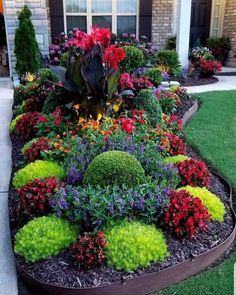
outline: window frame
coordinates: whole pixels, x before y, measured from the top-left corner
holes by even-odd
[[[111,16],[112,18],[112,33],[117,34],[117,17],[122,16],[135,16],[136,18],[136,38],[138,38],[139,34],[139,20],[140,12],[139,14],[140,6],[140,0],[137,0],[137,9],[136,13],[117,13],[117,0],[112,0],[112,9],[111,13],[92,13],[92,0],[86,0],[87,8],[87,12],[85,13],[80,13],[66,12],[66,0],[63,0],[63,5],[64,23],[64,27],[66,34],[67,32],[67,16],[84,16],[86,17],[87,27],[87,32],[90,33],[92,25],[92,17],[95,16]]]

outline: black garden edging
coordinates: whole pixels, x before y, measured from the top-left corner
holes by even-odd
[[[19,275],[26,287],[36,295],[113,295],[143,295],[158,291],[181,281],[203,270],[217,260],[230,246],[233,242],[236,234],[236,220],[235,213],[232,206],[232,189],[229,183],[223,178],[215,173],[228,188],[230,209],[232,213],[234,221],[234,228],[231,234],[224,242],[208,251],[171,267],[138,277],[132,278],[102,286],[87,288],[69,288],[48,284],[38,280],[34,277],[22,267],[20,265],[16,259],[16,264]],[[193,105],[185,114],[182,119],[184,126],[189,121],[192,116],[198,111],[198,101],[196,100]]]

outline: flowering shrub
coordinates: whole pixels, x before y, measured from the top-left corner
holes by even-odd
[[[26,141],[31,139],[35,137],[36,135],[36,126],[38,123],[38,122],[46,120],[46,118],[41,114],[37,112],[30,112],[25,114],[24,114],[17,120],[16,125],[15,131],[16,133],[20,138],[22,140]]]
[[[125,184],[131,187],[141,183],[144,183],[146,179],[145,172],[140,164],[135,157],[125,152],[121,151],[109,151],[96,156],[93,160],[89,165],[84,176],[83,183],[88,185],[89,184],[93,186],[99,185],[103,187],[110,185],[116,185],[121,186]]]
[[[31,143],[32,144],[25,149],[24,150],[24,156],[27,158],[28,162],[33,162],[38,159],[40,159],[40,155],[41,151],[43,151],[48,150],[50,146],[49,145],[50,141],[48,138],[42,137],[40,138],[38,138],[35,142],[35,140]]]
[[[154,225],[146,225],[136,221],[130,222],[123,220],[123,221],[114,223],[110,225],[104,232],[107,242],[107,257],[108,265],[113,266],[119,270],[132,271],[140,267],[145,267],[149,266],[153,262],[164,261],[168,253],[166,242],[163,235],[161,231],[157,229]]]
[[[69,223],[69,222],[54,216],[44,216],[42,217],[36,218],[29,222],[22,228],[18,231],[15,237],[15,245],[14,249],[16,254],[24,257],[26,261],[31,262],[36,262],[57,255],[62,250],[68,247],[72,242],[76,240],[77,236],[77,228]]]
[[[175,164],[178,169],[180,177],[181,177],[181,185],[183,186],[188,185],[192,186],[207,187],[209,186],[210,178],[209,172],[204,162],[200,162],[196,160],[192,159],[186,159],[186,160],[179,162]]]
[[[58,178],[54,177],[43,179],[38,178],[34,180],[29,182],[21,188],[16,191],[20,199],[20,208],[24,215],[31,217],[39,216],[48,214],[51,210],[49,205],[49,201],[53,195],[56,189],[59,189],[63,185]]]
[[[188,192],[181,190],[177,192],[173,192],[170,201],[170,203],[166,212],[164,215],[164,223],[172,230],[173,230],[178,237],[186,236],[190,236],[190,238],[194,238],[198,231],[204,231],[207,227],[210,217],[208,210],[204,206],[200,198],[192,198]]]
[[[211,219],[216,221],[223,222],[224,220],[225,211],[225,207],[224,205],[218,197],[205,188],[187,186],[179,189],[180,190],[184,190],[189,193],[192,197],[197,198],[195,197],[200,198],[203,204],[208,210],[211,216]]]
[[[221,71],[222,69],[222,64],[220,62],[213,60],[206,60],[202,59],[199,64],[202,76],[207,77],[211,76]]]
[[[68,185],[62,188],[54,194],[50,201],[50,205],[57,216],[63,217],[73,222],[75,222],[85,230],[85,231],[93,229],[95,227],[100,228],[112,218],[128,217],[130,219],[137,219],[149,224],[156,223],[164,211],[169,202],[170,193],[172,190],[164,185],[166,184],[157,185],[157,182],[148,183],[136,186],[132,188],[124,185],[122,187],[114,186],[109,186],[105,188],[86,186],[85,187],[79,186],[77,187]]]
[[[182,135],[183,128],[182,125],[182,120],[180,119],[175,115],[168,116],[164,114],[162,117],[162,118],[164,125],[164,127],[162,123],[162,128],[164,129],[165,127],[166,131],[168,131],[176,135]]]
[[[212,54],[211,50],[209,48],[205,47],[193,47],[189,54],[189,59],[196,64],[198,62],[202,59],[207,60],[214,60],[214,56]]]
[[[30,181],[31,181],[38,178],[42,178],[42,179],[54,176],[59,178],[63,178],[64,176],[64,169],[61,167],[56,163],[46,161],[38,160],[34,162],[29,164],[17,172],[15,174],[13,178],[13,184],[15,188],[20,188],[22,187]]]
[[[168,136],[170,146],[169,149],[169,154],[173,156],[178,155],[185,154],[186,147],[185,143],[181,138],[177,136],[172,133],[167,133],[167,138]]]
[[[28,83],[24,84],[26,85],[20,84],[18,87],[14,88],[14,102],[19,104],[23,102],[30,97],[35,96],[38,92],[39,83],[37,82],[32,82]]]
[[[120,91],[129,90],[134,90],[138,92],[139,91],[143,89],[152,88],[155,86],[149,81],[148,77],[143,76],[138,78],[133,76],[128,73],[122,73],[119,80],[119,87]]]
[[[154,93],[160,104],[164,113],[165,114],[170,115],[177,109],[175,108],[181,104],[181,101],[179,97],[176,93],[173,92],[168,90],[164,90],[159,88],[157,88]]]
[[[106,243],[104,235],[102,231],[100,230],[97,234],[87,233],[86,232],[84,236],[79,237],[79,239],[71,245],[70,249],[71,255],[75,265],[80,269],[85,269],[85,270],[100,266],[105,262],[106,258],[104,251],[106,248]]]

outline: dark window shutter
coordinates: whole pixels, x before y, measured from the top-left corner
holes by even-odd
[[[60,33],[65,31],[64,26],[63,6],[63,0],[49,0],[50,13],[51,25],[51,32],[52,38],[59,36]]]
[[[149,40],[151,40],[152,32],[152,0],[140,0],[140,6],[139,25],[139,35],[148,37]]]

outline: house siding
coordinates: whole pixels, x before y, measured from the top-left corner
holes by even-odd
[[[223,34],[231,39],[232,48],[233,54],[236,54],[236,0],[226,0],[225,14],[224,21]]]
[[[26,5],[31,9],[32,15],[32,22],[35,28],[36,36],[39,46],[41,53],[44,55],[48,54],[49,38],[48,27],[49,29],[48,20],[48,16],[47,11],[46,0],[5,0],[5,15],[8,35],[9,57],[11,61],[13,75],[15,72],[15,67],[16,59],[14,53],[14,47],[15,31],[18,26],[17,13],[21,10],[24,5]]]
[[[172,31],[173,9],[173,1],[175,0],[153,0],[152,7],[152,40],[153,44],[157,45],[158,48],[162,48],[165,47],[168,37],[172,36]]]

